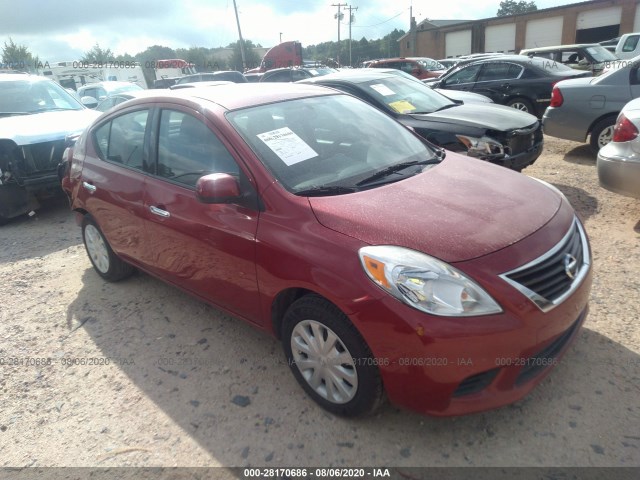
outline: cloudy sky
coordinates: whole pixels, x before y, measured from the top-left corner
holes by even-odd
[[[187,48],[193,46],[214,47],[225,46],[239,39],[232,0],[115,0],[94,2],[85,0],[21,0],[18,5],[6,0],[0,0],[0,47],[11,37],[15,43],[27,46],[31,52],[42,60],[53,61],[76,60],[97,43],[103,48],[109,48],[116,54],[128,53],[134,55],[155,44],[175,48]],[[338,24],[334,16],[338,9],[331,4],[345,3],[358,8],[352,28],[352,38],[378,39],[396,28],[408,30],[410,5],[418,22],[427,19],[477,19],[495,16],[500,1],[466,0],[429,1],[425,0],[270,0],[236,0],[243,37],[268,48],[282,41],[299,40],[305,46],[338,39]],[[539,9],[576,2],[571,0],[535,0]],[[344,16],[340,39],[348,38],[348,15]]]

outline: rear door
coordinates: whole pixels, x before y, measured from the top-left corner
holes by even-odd
[[[148,149],[144,147],[151,115],[149,109],[133,107],[97,125],[90,133],[78,196],[85,209],[95,218],[112,248],[119,255],[141,263],[147,263],[147,249],[144,239],[143,216],[143,193],[148,170]]]
[[[147,181],[144,205],[153,272],[173,283],[248,319],[255,321],[260,317],[255,262],[255,243],[258,220],[257,204],[248,200],[246,204],[203,204],[196,199],[195,186],[198,178],[209,173],[228,173],[237,177],[248,199],[255,197],[246,172],[242,170],[217,132],[212,130],[202,115],[188,108],[169,105],[159,109],[159,120],[154,128],[155,136],[154,146],[155,172]]]

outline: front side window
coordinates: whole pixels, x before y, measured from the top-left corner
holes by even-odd
[[[94,131],[94,138],[98,153],[101,159],[126,166],[141,171],[145,170],[143,158],[144,137],[149,114],[149,110],[139,110],[121,115],[108,122],[101,125]]]
[[[239,168],[229,152],[214,133],[199,119],[183,112],[168,109],[161,112],[158,145],[157,175],[178,183],[193,187],[201,176],[211,173],[228,173],[234,175],[239,175]]]
[[[478,65],[473,65],[466,67],[460,69],[454,72],[445,79],[446,85],[454,85],[464,83],[475,82],[482,65]]]
[[[624,52],[632,52],[636,49],[640,36],[636,35],[635,35],[628,37],[623,45],[622,50]]]

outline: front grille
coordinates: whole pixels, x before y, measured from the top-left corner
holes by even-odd
[[[563,239],[551,250],[537,259],[519,268],[501,275],[501,277],[528,297],[545,312],[558,305],[580,285],[588,270],[590,262],[588,245],[584,231],[579,222],[575,219],[573,225]]]
[[[525,383],[535,377],[544,370],[550,366],[555,364],[558,357],[563,348],[574,334],[586,313],[585,309],[570,328],[553,342],[533,356],[527,359],[526,364],[522,369],[516,379],[515,384],[518,385]]]
[[[45,142],[20,147],[23,157],[20,161],[17,170],[18,176],[23,178],[36,174],[53,171],[56,171],[58,165],[62,159],[62,155],[66,147],[65,139],[60,140]]]
[[[469,377],[462,381],[453,394],[453,397],[458,397],[473,394],[481,391],[491,384],[498,373],[500,369],[498,368],[492,370],[480,373]]]
[[[536,128],[534,128],[516,135],[508,139],[508,149],[511,156],[517,155],[527,151],[535,145],[542,141],[542,131],[539,123],[536,123]]]

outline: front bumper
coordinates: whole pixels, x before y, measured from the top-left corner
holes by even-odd
[[[552,222],[547,227],[515,245],[487,257],[456,266],[475,279],[500,303],[504,311],[500,314],[465,318],[431,316],[416,310],[388,295],[368,303],[350,316],[370,347],[381,373],[386,393],[392,403],[425,414],[440,416],[462,415],[497,408],[514,402],[524,397],[557,365],[569,346],[575,339],[587,316],[593,269],[588,263],[586,272],[564,300],[545,311],[509,283],[496,278],[496,274],[509,260],[521,265],[528,251],[537,259],[543,251],[544,237],[556,238],[562,222]]]
[[[599,150],[597,161],[597,168],[600,185],[604,188],[616,193],[637,198],[640,198],[640,155],[634,151],[631,145],[632,141],[622,143],[610,143]]]
[[[543,141],[541,140],[533,145],[527,150],[515,155],[510,155],[491,163],[495,163],[513,170],[519,171],[528,166],[532,165],[542,153],[543,147]]]

